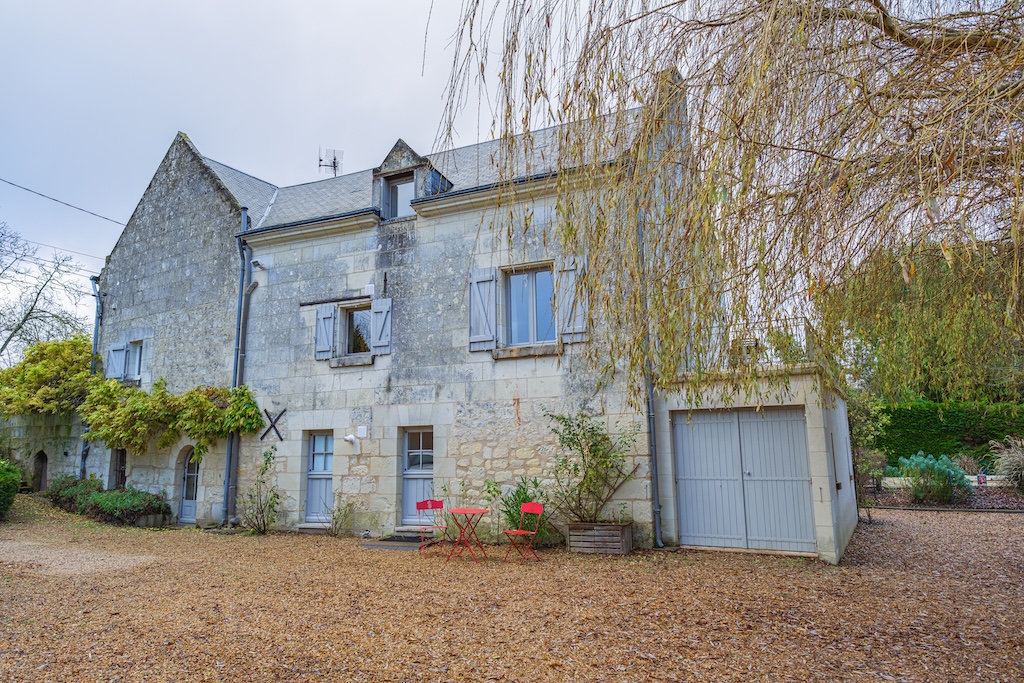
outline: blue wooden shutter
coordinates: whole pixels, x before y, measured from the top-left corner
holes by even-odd
[[[492,268],[474,269],[470,275],[469,319],[470,327],[469,334],[470,350],[475,351],[495,349],[497,341],[496,328],[496,269]]]
[[[372,335],[371,348],[372,353],[380,355],[391,353],[390,342],[391,338],[392,316],[392,298],[381,298],[373,301],[371,305],[371,331]]]
[[[127,345],[118,345],[110,347],[108,351],[107,361],[105,369],[105,376],[108,378],[124,379],[126,366]]]
[[[317,307],[315,333],[315,360],[322,360],[330,359],[333,355],[334,347],[335,315],[336,308],[334,304],[324,304]]]
[[[587,300],[580,288],[579,279],[579,262],[571,257],[559,260],[556,276],[557,280],[556,284],[557,294],[556,299],[558,326],[562,342],[567,343],[581,342],[586,340],[587,332]]]

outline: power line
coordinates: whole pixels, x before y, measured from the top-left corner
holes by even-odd
[[[46,244],[35,241],[22,238],[23,241],[40,246],[50,248],[56,249],[60,251],[83,256],[103,261],[104,257],[97,256],[64,248],[58,246]]]
[[[123,227],[125,224],[66,202],[22,186],[2,178],[0,178],[0,182],[3,182],[7,184],[39,196],[71,208],[113,223]]]

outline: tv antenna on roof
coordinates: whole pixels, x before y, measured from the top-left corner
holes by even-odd
[[[322,169],[328,168],[332,170],[335,178],[342,168],[342,163],[344,154],[344,150],[328,149],[320,148],[319,153],[319,168]]]

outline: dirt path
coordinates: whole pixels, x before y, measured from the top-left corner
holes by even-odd
[[[560,550],[543,551],[542,562],[520,567],[489,560],[479,566],[411,553],[360,548],[356,540],[281,534],[268,537],[226,536],[190,530],[153,531],[107,527],[56,511],[33,499],[19,496],[12,520],[0,525],[0,680],[7,681],[488,681],[1024,681],[1024,515],[876,511],[876,525],[861,525],[842,565],[834,567],[803,559],[705,552],[644,552],[621,558],[570,555]]]

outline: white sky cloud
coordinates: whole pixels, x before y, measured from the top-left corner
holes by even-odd
[[[326,1],[286,3],[251,0],[177,0],[173,2],[46,0],[0,0],[0,93],[0,177],[126,223],[177,131],[185,131],[203,154],[280,186],[318,180],[318,147],[344,149],[344,170],[350,172],[378,165],[399,136],[420,153],[433,151],[452,54],[448,46],[461,2],[435,0],[428,33],[429,0]],[[90,270],[98,271],[120,234],[120,227],[0,183],[0,219],[27,239],[98,257],[75,256]],[[491,120],[486,108],[478,125],[476,106],[460,122],[460,145],[486,138]]]

